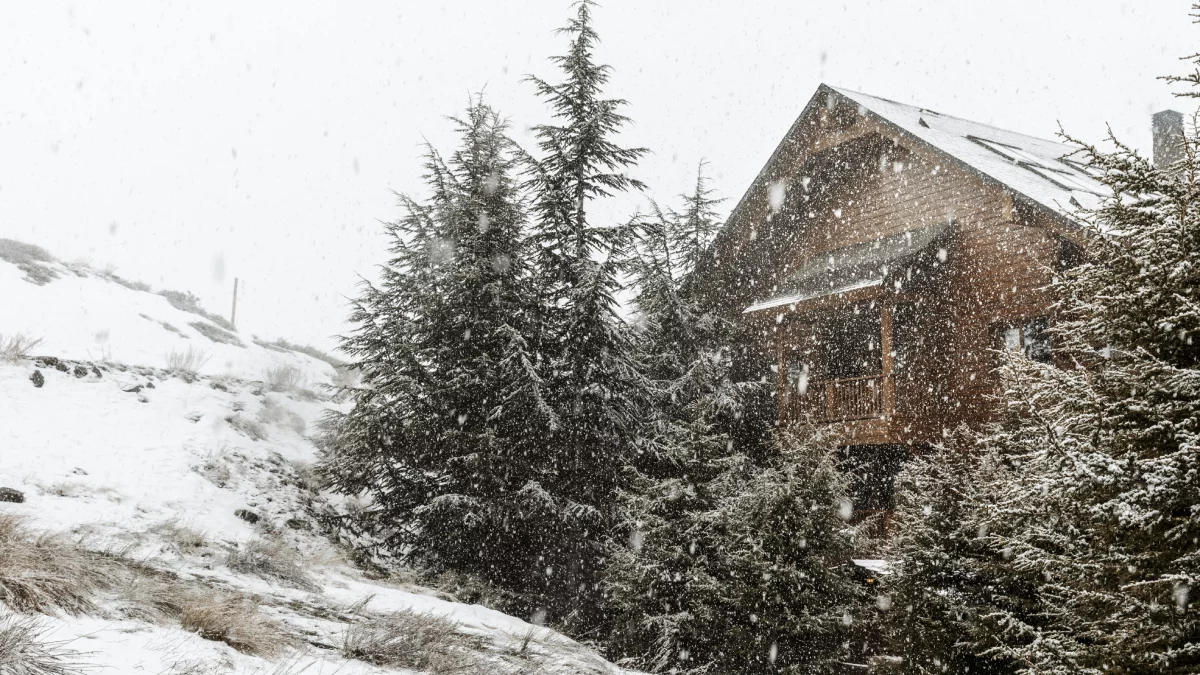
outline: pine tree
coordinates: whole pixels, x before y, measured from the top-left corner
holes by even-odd
[[[636,450],[647,410],[649,385],[638,362],[630,328],[618,315],[616,295],[621,289],[633,227],[593,222],[590,210],[596,201],[643,185],[625,174],[645,151],[620,147],[613,138],[629,120],[619,112],[625,101],[603,98],[602,91],[609,77],[610,67],[595,63],[594,49],[599,39],[592,26],[592,1],[584,0],[575,5],[575,15],[561,31],[570,37],[567,54],[553,59],[564,75],[557,85],[535,77],[529,78],[549,106],[556,123],[534,126],[539,153],[527,156],[526,169],[534,219],[534,282],[541,296],[531,343],[542,360],[543,393],[556,421],[540,441],[541,472],[522,489],[536,509],[539,525],[530,546],[539,553],[543,606],[552,621],[581,628],[598,620],[599,576],[604,554],[603,543],[613,524],[613,500]]]
[[[621,496],[621,535],[611,543],[611,558],[604,581],[614,619],[609,648],[614,658],[631,658],[640,667],[656,672],[775,672],[832,670],[852,629],[843,622],[863,593],[847,568],[850,536],[838,513],[846,488],[831,461],[832,444],[807,429],[780,433],[765,453],[748,453],[735,442],[735,431],[748,399],[763,388],[757,383],[733,383],[729,351],[735,327],[717,311],[687,293],[688,277],[719,224],[702,166],[693,193],[684,196],[682,211],[654,209],[652,217],[644,221],[633,262],[643,359],[655,384],[654,420],[633,470],[635,478]]]
[[[1159,168],[1113,137],[1113,152],[1080,143],[1082,156],[1113,192],[1097,209],[1085,213],[1086,260],[1059,279],[1054,365],[1037,363],[1019,354],[1008,355],[1001,369],[1006,417],[983,441],[984,450],[1001,458],[1009,470],[1005,479],[984,481],[973,486],[987,497],[968,513],[966,531],[977,530],[975,545],[986,548],[979,570],[994,582],[987,619],[995,643],[985,652],[1009,660],[1020,673],[1193,673],[1200,670],[1200,611],[1194,606],[1192,589],[1200,575],[1200,352],[1200,142],[1193,128],[1180,142],[1184,158],[1173,166]]]
[[[525,342],[538,299],[529,289],[529,255],[523,231],[525,216],[515,177],[518,156],[499,115],[480,102],[473,102],[463,118],[456,120],[461,146],[446,160],[430,147],[425,158],[428,201],[401,196],[405,217],[386,226],[393,253],[377,285],[364,282],[362,295],[353,303],[354,332],[343,339],[343,349],[353,356],[363,381],[350,412],[327,419],[322,469],[335,491],[369,496],[365,524],[384,552],[406,555],[434,571],[453,570],[478,574],[508,588],[520,589],[531,563],[522,527],[530,515],[522,487],[539,471],[536,440],[553,422],[553,415],[541,397],[536,355]]]
[[[848,486],[833,462],[830,442],[811,429],[792,429],[776,433],[769,458],[759,462],[739,453],[711,461],[716,475],[701,484],[682,477],[660,483],[663,493],[629,501],[630,544],[615,551],[607,583],[617,623],[609,650],[653,672],[736,672],[741,673],[838,672],[862,637],[857,631],[866,599],[863,586],[850,568],[853,534],[842,518]]]
[[[1005,565],[1004,556],[987,545],[980,532],[981,514],[992,506],[994,489],[1010,481],[1010,471],[995,453],[977,447],[970,433],[962,429],[945,445],[910,459],[897,477],[892,539],[888,545],[889,572],[883,580],[890,607],[881,614],[887,652],[901,659],[897,672],[925,675],[948,673],[972,673],[983,675],[1014,672],[1014,663],[992,649],[1002,642],[993,637],[1005,629],[993,624],[999,603],[1008,599],[1021,604],[1007,609],[1025,619],[1037,614],[1032,584],[1015,577],[1007,580],[1021,585],[1001,589],[1006,574],[990,574],[993,565]]]

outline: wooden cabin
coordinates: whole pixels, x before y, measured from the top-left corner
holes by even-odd
[[[1082,233],[1071,214],[1097,203],[1106,188],[1070,157],[1069,146],[822,84],[729,217],[695,276],[699,289],[744,325],[749,337],[738,351],[741,378],[774,381],[779,422],[806,418],[841,430],[847,460],[862,468],[855,503],[862,512],[891,509],[891,478],[911,450],[937,441],[961,424],[977,427],[989,419],[988,395],[995,392],[996,349],[1022,349],[1037,359],[1052,359],[1054,348],[1045,331],[1053,322],[1049,285],[1056,272],[1078,259]]]

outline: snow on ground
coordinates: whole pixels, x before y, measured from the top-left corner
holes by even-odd
[[[326,506],[325,497],[314,490],[306,474],[316,452],[309,435],[325,411],[345,407],[320,387],[337,377],[331,364],[304,354],[259,345],[249,336],[214,333],[202,316],[175,308],[164,297],[118,283],[105,275],[52,263],[40,263],[58,276],[42,284],[32,283],[27,271],[0,260],[0,336],[24,334],[42,341],[25,360],[0,364],[0,486],[24,493],[24,503],[0,503],[0,512],[25,516],[36,529],[71,533],[94,550],[116,551],[202,587],[252,595],[260,601],[263,613],[283,623],[303,646],[281,662],[268,662],[178,628],[102,616],[45,618],[52,640],[67,640],[81,662],[101,666],[104,673],[372,673],[395,672],[340,658],[337,648],[347,627],[346,610],[380,614],[401,611],[440,614],[458,623],[462,632],[486,639],[494,653],[513,654],[522,644],[544,661],[537,672],[621,672],[585,648],[552,631],[481,606],[458,603],[427,589],[366,579],[321,533],[317,516]],[[225,562],[228,554],[263,540],[281,541],[305,563],[311,584],[297,584],[233,572]],[[196,377],[166,371],[166,355],[191,348],[212,357]],[[273,391],[263,381],[266,369],[292,365],[302,373],[299,386]],[[30,379],[39,372],[41,387]]]

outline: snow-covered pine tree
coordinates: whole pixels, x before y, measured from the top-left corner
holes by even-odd
[[[970,516],[983,544],[994,554],[982,573],[999,581],[989,619],[998,644],[991,652],[1012,660],[1020,673],[1192,673],[1200,671],[1200,616],[1191,591],[1200,576],[1200,323],[1200,140],[1192,128],[1181,141],[1183,158],[1172,166],[1158,167],[1113,137],[1113,152],[1081,143],[1082,157],[1114,192],[1096,210],[1082,214],[1086,224],[1086,260],[1059,280],[1054,366],[1035,362],[1018,353],[1007,356],[1001,369],[1007,416],[983,443],[1012,467],[1009,480],[980,487],[992,504]],[[1026,586],[1019,595],[1004,588]]]
[[[656,672],[697,673],[843,672],[841,664],[863,640],[858,632],[866,600],[864,588],[851,568],[852,534],[840,513],[847,498],[847,484],[834,464],[830,441],[811,429],[795,428],[776,432],[770,456],[758,462],[741,453],[714,460],[705,468],[716,473],[706,481],[693,483],[689,476],[659,482],[661,494],[642,493],[640,501],[629,499],[630,544],[614,552],[607,584],[616,627],[609,647],[614,657],[628,657],[639,667]]]
[[[832,444],[807,429],[779,433],[766,453],[745,454],[734,443],[733,432],[748,397],[763,385],[732,382],[729,346],[734,326],[686,292],[688,276],[718,225],[702,167],[692,194],[685,196],[682,211],[653,209],[638,241],[634,263],[641,342],[656,388],[655,417],[635,467],[635,478],[621,496],[621,536],[614,538],[605,583],[613,624],[609,647],[611,655],[655,672],[785,672],[789,669],[832,670],[852,629],[842,622],[863,594],[847,567],[850,538],[838,510],[846,488],[831,461]]]
[[[1008,600],[1023,603],[1022,619],[1036,613],[1036,596],[1027,580],[1009,579],[1025,585],[1004,589],[989,571],[993,562],[1003,562],[1003,555],[987,546],[979,530],[979,512],[992,506],[994,488],[1007,484],[1011,473],[994,452],[978,448],[970,431],[962,429],[944,445],[910,459],[897,477],[892,539],[888,543],[889,573],[883,578],[888,608],[881,613],[886,652],[901,659],[894,671],[917,675],[939,675],[945,673],[997,674],[1014,672],[1014,664],[992,649],[1000,642],[992,637],[996,630],[991,621],[998,603]]]
[[[393,258],[382,267],[379,285],[364,282],[362,294],[353,304],[354,332],[343,339],[343,349],[353,356],[363,382],[350,412],[327,419],[322,470],[336,492],[369,496],[365,521],[385,551],[414,558],[435,571],[452,570],[479,574],[510,589],[527,590],[531,567],[538,565],[521,528],[531,514],[523,488],[541,469],[537,440],[553,423],[553,414],[540,398],[537,359],[525,340],[538,298],[530,288],[524,211],[515,178],[518,156],[501,118],[483,103],[474,101],[457,124],[461,146],[446,160],[430,147],[425,156],[427,201],[400,196],[405,216],[386,226]]]
[[[598,617],[599,575],[604,554],[603,543],[612,527],[616,492],[635,453],[648,411],[649,384],[636,357],[631,328],[618,316],[616,295],[621,289],[632,237],[632,224],[595,223],[590,210],[598,199],[643,186],[625,174],[646,151],[619,146],[614,139],[628,120],[620,111],[625,101],[602,98],[610,67],[595,63],[594,48],[598,41],[590,16],[595,3],[583,0],[575,5],[575,14],[561,31],[570,37],[567,54],[553,59],[564,75],[560,83],[530,78],[550,108],[555,123],[534,126],[538,152],[527,156],[526,169],[532,202],[535,285],[542,297],[531,344],[542,358],[543,393],[557,421],[540,440],[540,473],[521,488],[538,526],[530,533],[530,550],[538,553],[545,609],[552,622],[579,627]]]

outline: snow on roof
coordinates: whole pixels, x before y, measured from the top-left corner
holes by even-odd
[[[1110,190],[1092,176],[1081,163],[1067,157],[1076,149],[1063,142],[1041,139],[838,87],[828,87],[834,91],[937,149],[1053,211],[1074,220],[1079,208],[1094,208]]]
[[[890,564],[888,560],[874,559],[852,559],[851,562],[856,565],[881,576],[890,573]]]

